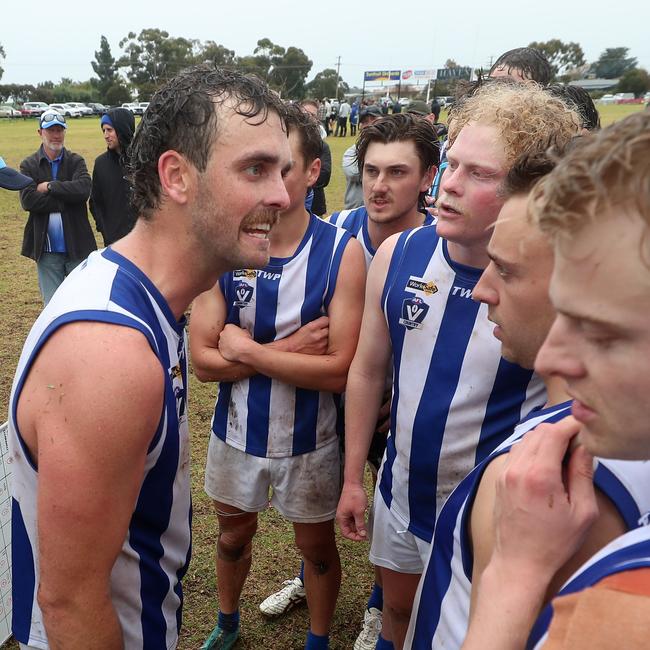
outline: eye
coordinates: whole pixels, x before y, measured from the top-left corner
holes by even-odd
[[[395,169],[392,171],[392,175],[395,176],[399,177],[404,175],[404,170],[399,169]]]
[[[256,176],[260,176],[262,173],[262,165],[258,164],[253,164],[246,168],[246,170],[245,170],[248,175],[256,177]]]

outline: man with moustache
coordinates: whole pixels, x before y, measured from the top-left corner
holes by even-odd
[[[480,588],[481,575],[492,553],[495,541],[493,519],[496,480],[511,455],[516,456],[521,440],[527,432],[549,423],[561,421],[569,428],[572,404],[564,380],[556,374],[543,375],[547,391],[547,400],[543,409],[532,412],[517,425],[513,434],[463,480],[444,504],[437,522],[428,563],[418,589],[405,647],[421,650],[436,648],[460,648],[467,632],[472,602]],[[529,153],[513,165],[501,191],[507,199],[498,217],[488,248],[490,263],[473,291],[473,298],[487,304],[489,319],[496,324],[494,335],[501,343],[503,357],[531,369],[556,315],[547,292],[553,267],[553,251],[546,237],[529,218],[527,211],[529,195],[534,184],[552,170],[554,162],[545,151]],[[574,474],[577,469],[593,476],[600,515],[589,530],[582,544],[553,577],[551,589],[556,592],[570,574],[597,550],[616,537],[637,526],[640,515],[650,509],[650,466],[644,463],[599,459],[594,471],[589,458],[587,466],[577,459],[567,469]],[[554,156],[567,143],[556,140]]]
[[[292,165],[284,179],[291,202],[271,235],[261,228],[257,236],[270,242],[271,261],[260,272],[244,268],[224,275],[216,286],[198,298],[193,308],[190,332],[192,359],[198,380],[219,382],[219,393],[215,407],[206,468],[205,489],[214,502],[219,524],[216,561],[219,608],[216,626],[202,647],[207,650],[230,649],[239,637],[239,599],[251,565],[252,544],[259,512],[268,508],[270,487],[274,491],[270,503],[293,524],[296,543],[304,559],[304,585],[311,620],[305,646],[306,650],[326,650],[341,577],[340,561],[335,541],[334,520],[340,485],[340,460],[337,430],[337,407],[357,341],[362,309],[365,271],[362,249],[348,232],[322,220],[306,210],[303,198],[320,173],[321,138],[317,122],[298,106],[289,106],[287,118]]]
[[[374,426],[372,415],[380,407],[386,368],[392,357],[393,377],[390,432],[375,495],[371,561],[381,567],[384,592],[384,624],[377,648],[402,647],[420,574],[424,568],[437,515],[447,496],[467,473],[509,435],[518,421],[533,407],[544,402],[544,385],[532,372],[502,359],[485,310],[471,300],[472,291],[489,259],[486,250],[491,227],[504,201],[498,189],[514,160],[529,148],[540,147],[553,132],[577,133],[578,117],[559,101],[535,87],[495,85],[481,89],[455,112],[450,127],[449,168],[443,179],[437,226],[424,227],[388,238],[376,253],[368,278],[365,310],[360,341],[349,375],[346,402],[346,454],[345,481],[337,515],[343,535],[354,540],[367,539],[365,512],[367,501],[362,481],[363,468]]]
[[[25,227],[21,254],[35,260],[37,264],[39,286],[45,306],[68,274],[90,254],[97,247],[88,218],[86,203],[90,195],[91,181],[85,162],[81,156],[66,149],[64,145],[67,126],[65,117],[52,108],[43,113],[39,119],[38,133],[41,140],[41,147],[35,153],[23,160],[20,166],[21,172],[34,180],[34,184],[20,191],[21,206],[30,213]]]
[[[184,598],[181,584],[190,556],[190,495],[185,312],[195,296],[209,289],[225,272],[242,266],[263,267],[269,260],[269,240],[257,234],[273,227],[289,200],[283,179],[291,164],[281,101],[258,79],[204,65],[186,70],[166,83],[154,96],[133,142],[133,200],[138,219],[134,229],[112,247],[94,253],[69,276],[33,326],[19,362],[11,394],[9,429],[13,471],[12,489],[13,633],[23,649],[103,650],[176,648]]]
[[[580,545],[598,512],[591,476],[591,456],[644,460],[650,459],[647,408],[647,396],[650,379],[647,361],[650,349],[648,261],[650,114],[641,111],[583,140],[534,191],[531,204],[534,219],[550,238],[556,257],[549,291],[557,316],[535,363],[541,372],[565,382],[572,399],[574,420],[531,433],[521,444],[496,481],[495,548],[481,579],[477,602],[464,648],[512,650],[523,648],[590,650],[620,647],[632,650],[646,649],[650,632],[650,518],[646,509],[638,519],[638,528],[621,535],[589,559],[558,588],[550,580]],[[549,605],[547,594],[556,595]]]

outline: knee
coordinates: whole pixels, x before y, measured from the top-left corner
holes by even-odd
[[[217,554],[220,559],[231,562],[235,562],[243,559],[247,559],[251,557],[252,547],[252,540],[256,531],[257,526],[257,522],[253,521],[239,526],[230,527],[226,530],[220,530],[217,543]]]
[[[406,621],[408,624],[411,614],[412,604],[398,598],[391,598],[391,595],[385,591],[383,592],[384,600],[384,609],[389,611],[392,618],[399,621]]]
[[[338,566],[338,553],[335,542],[329,543],[299,543],[298,547],[304,559],[305,563],[310,565],[317,575],[324,575],[330,572],[332,568]]]

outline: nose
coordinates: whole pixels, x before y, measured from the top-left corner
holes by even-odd
[[[472,291],[472,299],[495,307],[499,301],[498,292],[494,287],[493,278],[495,271],[494,265],[491,261],[490,263],[481,276],[478,282]]]
[[[462,194],[461,172],[458,166],[453,169],[449,166],[447,166],[441,179],[440,186],[440,193],[452,194],[458,196]]]
[[[571,324],[565,316],[558,314],[537,356],[535,363],[535,371],[544,376],[550,376],[557,375],[567,379],[579,378],[585,374],[585,369],[581,359],[581,348],[580,343],[574,332],[575,326]]]
[[[375,178],[372,183],[372,191],[378,193],[383,193],[387,191],[388,187],[386,182],[387,178],[385,172],[379,172]]]
[[[274,208],[282,211],[288,208],[290,204],[290,199],[281,173],[278,172],[274,177],[274,181],[266,198],[265,205],[270,208]]]

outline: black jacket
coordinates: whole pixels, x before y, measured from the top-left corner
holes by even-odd
[[[59,166],[56,180],[52,180],[50,163],[41,145],[38,151],[25,159],[20,166],[21,172],[33,179],[35,183],[20,191],[20,199],[23,209],[30,213],[25,228],[21,254],[38,261],[42,255],[49,222],[49,214],[53,212],[61,212],[67,253],[71,259],[84,259],[97,248],[94,236],[89,222],[86,204],[90,193],[91,181],[84,159],[79,155],[64,148]],[[50,191],[46,193],[37,192],[36,185],[45,181],[51,181]]]
[[[319,216],[323,216],[327,212],[326,203],[325,192],[324,188],[329,184],[331,175],[331,152],[328,144],[324,140],[321,157],[321,170],[318,178],[313,187],[314,197],[313,195],[312,212]]]
[[[127,109],[118,108],[109,110],[107,114],[110,118],[119,140],[121,154],[108,150],[96,158],[93,171],[90,207],[98,229],[102,234],[106,247],[129,233],[135,222],[135,216],[130,206],[130,186],[125,177],[126,152],[134,134],[135,122],[133,114]]]

